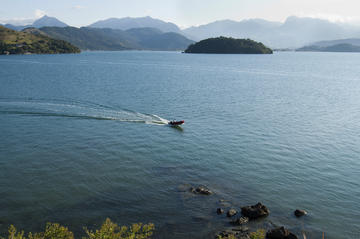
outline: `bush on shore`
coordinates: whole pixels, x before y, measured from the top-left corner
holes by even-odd
[[[84,228],[86,236],[81,239],[149,239],[152,235],[155,228],[153,223],[145,224],[140,223],[136,224],[132,224],[130,227],[124,226],[120,226],[113,222],[109,219],[106,219],[101,228],[94,231]],[[24,231],[19,231],[12,225],[9,227],[7,239],[69,239],[74,239],[74,235],[68,228],[56,223],[47,223],[44,232],[34,233],[29,232],[27,237],[25,236]],[[6,239],[5,237],[0,237],[2,239]]]

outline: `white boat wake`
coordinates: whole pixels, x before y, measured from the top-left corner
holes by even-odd
[[[141,113],[125,109],[121,109],[89,102],[69,101],[60,100],[22,99],[0,99],[0,114],[13,114],[43,117],[61,117],[85,119],[104,120],[111,120],[123,122],[129,122],[150,124],[157,125],[167,125],[169,121],[153,114],[149,114]]]

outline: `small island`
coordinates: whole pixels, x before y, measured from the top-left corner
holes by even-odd
[[[5,54],[5,55],[14,54],[49,54],[72,53],[79,53],[81,49],[65,41],[53,39],[47,36],[40,33],[34,34],[32,33],[31,29],[26,29],[20,32],[13,30],[0,26],[0,55]]]
[[[220,54],[272,54],[273,51],[260,42],[257,42],[250,39],[237,39],[225,37],[221,37],[213,38],[206,39],[191,45],[183,52],[188,53],[199,53]]]

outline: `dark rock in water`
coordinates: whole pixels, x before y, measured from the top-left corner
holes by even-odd
[[[294,212],[294,213],[296,217],[300,217],[305,215],[308,213],[304,210],[296,209]]]
[[[250,239],[248,232],[248,231],[226,230],[221,232],[216,235],[216,238],[220,238],[223,239],[228,238],[245,239]]]
[[[217,214],[223,214],[224,212],[225,211],[221,208],[217,208]]]
[[[196,187],[191,187],[190,190],[192,193],[206,195],[210,195],[214,193],[207,188],[203,186],[197,186],[199,187],[194,188]]]
[[[258,203],[255,205],[243,207],[241,209],[242,214],[250,219],[250,220],[255,219],[262,217],[268,216],[270,212],[268,208],[264,205],[260,203]]]
[[[227,216],[230,217],[231,217],[237,214],[237,211],[235,209],[231,209],[227,212]]]
[[[283,227],[279,227],[268,231],[266,234],[266,238],[269,239],[297,239],[299,238],[288,230]]]
[[[237,225],[241,225],[247,223],[248,223],[249,219],[250,218],[245,217],[241,217],[231,222],[232,224]]]

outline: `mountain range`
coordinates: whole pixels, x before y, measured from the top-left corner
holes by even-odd
[[[124,31],[124,30],[105,28],[94,28],[84,27],[80,28],[70,27],[43,27],[39,29],[33,28],[26,29],[23,31],[30,31],[35,34],[45,35],[52,38],[66,41],[78,47],[83,50],[130,50],[134,49],[141,50],[164,50],[168,51],[183,50],[194,42],[179,34],[172,32],[167,32],[165,33],[155,28],[134,28]]]
[[[180,28],[176,25],[172,23],[152,18],[148,16],[147,17],[133,18],[129,17],[123,18],[111,18],[104,20],[98,21],[94,23],[89,25],[88,27],[99,28],[110,28],[115,29],[126,30],[134,28],[156,28],[163,32],[175,32],[179,33],[181,32]]]
[[[312,43],[312,44],[296,49],[296,51],[302,51],[323,52],[360,52],[360,39],[338,39],[340,40],[321,41]]]
[[[303,47],[296,50],[297,51],[302,51],[321,52],[360,52],[360,46],[344,43],[342,43],[338,44],[329,46],[320,46],[312,45]]]
[[[356,46],[360,46],[360,39],[354,38],[350,38],[352,39],[341,39],[337,40],[321,41],[312,43],[311,45],[321,47],[326,47],[341,44],[348,44]]]
[[[316,42],[330,40],[356,38],[360,38],[360,27],[354,26],[347,24],[336,23],[325,20],[313,18],[290,16],[283,22],[275,22],[262,19],[252,19],[239,21],[227,20],[218,21],[203,25],[191,27],[181,30],[177,25],[149,17],[133,18],[111,18],[99,21],[89,25],[88,28],[95,28],[102,29],[107,28],[125,31],[136,28],[150,28],[157,29],[163,32],[174,32],[182,35],[192,40],[197,41],[208,38],[222,36],[238,38],[248,38],[259,41],[272,48],[290,48],[295,49]],[[23,26],[6,26],[13,29],[20,30],[26,27],[34,27],[39,28],[45,26],[52,26],[63,27],[67,25],[55,18],[46,16],[36,21],[31,25]]]
[[[220,36],[218,35],[240,38],[250,38],[254,40],[263,42],[264,44],[273,48],[297,48],[315,42],[325,40],[331,40],[347,38],[360,38],[360,27],[355,27],[343,24],[333,23],[326,20],[311,18],[303,18],[292,16],[293,17],[288,17],[284,23],[267,21],[262,19],[254,19],[239,21],[240,22],[228,20],[219,21],[196,27],[191,27],[183,30],[184,34],[194,40],[200,40],[206,38]]]

